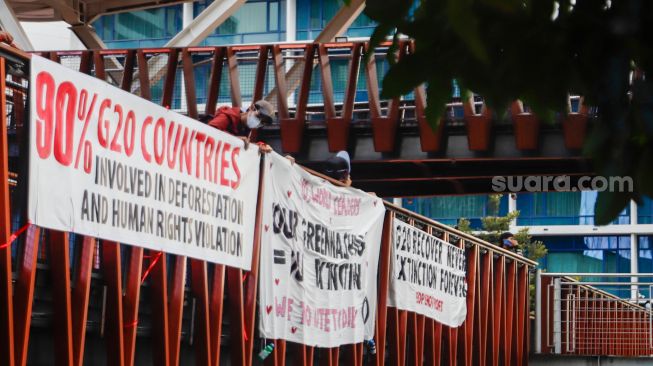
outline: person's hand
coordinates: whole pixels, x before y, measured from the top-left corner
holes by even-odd
[[[258,144],[259,148],[259,152],[263,154],[266,153],[272,152],[272,148],[269,145],[262,142],[259,142]]]
[[[249,146],[249,144],[250,142],[248,137],[244,137],[240,136],[239,137],[244,143],[244,149],[247,150]]]
[[[14,40],[13,36],[9,33],[4,31],[0,31],[0,41],[1,43],[5,43],[12,47],[17,48],[18,48],[16,44],[13,42]]]
[[[295,163],[295,158],[290,155],[286,155],[285,158],[287,158],[291,163],[291,165],[294,165]]]
[[[348,177],[344,180],[342,182],[345,186],[350,187],[352,183],[351,177],[350,176],[346,176]]]

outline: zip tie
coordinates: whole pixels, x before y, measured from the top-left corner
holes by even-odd
[[[0,244],[0,249],[4,249],[8,247],[26,230],[31,226],[31,222],[28,222],[20,228],[15,232],[10,235],[9,241],[1,245]]]
[[[163,253],[161,250],[158,254],[155,255],[149,266],[145,272],[142,277],[141,284],[143,284],[145,280],[153,268],[157,263],[160,259],[162,257]]]

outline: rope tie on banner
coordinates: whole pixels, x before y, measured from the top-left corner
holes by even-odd
[[[243,330],[242,328],[243,333],[243,337],[246,342],[248,341],[248,338],[246,329],[244,325],[243,326]]]
[[[153,257],[149,266],[143,275],[141,280],[141,284],[143,284],[155,265],[156,265],[164,253],[161,251],[155,255]],[[148,258],[153,256],[147,256]]]
[[[0,249],[4,249],[8,247],[25,231],[31,226],[31,222],[28,222],[20,228],[15,232],[11,234],[9,239],[8,242],[4,243],[0,245]]]

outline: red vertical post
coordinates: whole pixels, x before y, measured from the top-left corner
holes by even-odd
[[[7,365],[14,365],[14,343],[12,289],[11,246],[0,249],[0,364]],[[0,201],[0,212],[2,213],[0,221],[0,243],[8,243],[11,235],[10,216],[10,198],[9,194],[8,157],[7,125],[6,114],[7,109],[5,92],[6,88],[5,82],[6,78],[5,67],[5,59],[0,57],[0,89],[2,92],[0,96]]]
[[[56,364],[61,365],[73,365],[73,355],[72,324],[70,284],[70,265],[69,242],[67,233],[52,230],[50,233],[49,254],[52,280],[53,302],[54,311],[53,322]]]
[[[128,50],[126,56],[122,77],[120,89],[130,92],[133,80],[133,76],[136,56],[136,50]]]
[[[152,268],[148,279],[150,290],[150,300],[152,307],[153,360],[155,365],[169,366],[169,357],[170,353],[169,346],[169,328],[168,324],[169,318],[168,314],[167,277],[167,256],[164,252]],[[150,251],[150,264],[156,257],[158,252]]]
[[[164,82],[162,98],[161,105],[167,108],[172,108],[173,97],[177,66],[178,62],[179,50],[174,48],[170,48],[168,54],[168,59],[166,69],[166,73],[164,78]]]
[[[518,323],[517,324],[517,344],[516,361],[518,365],[527,365],[528,361],[529,337],[530,337],[529,324],[529,279],[528,266],[524,264],[518,269],[517,304]]]
[[[169,347],[170,365],[179,365],[180,342],[183,308],[184,291],[186,275],[186,257],[182,256],[176,255],[170,283],[169,282],[168,314],[169,318],[168,323],[169,329],[168,333],[169,341]]]
[[[241,92],[240,87],[238,67],[238,63],[236,54],[232,47],[227,47],[227,61],[229,72],[230,87],[232,104],[233,106],[240,107],[242,106]]]
[[[515,315],[514,313],[515,307],[516,266],[516,262],[512,261],[507,265],[506,278],[505,282],[506,284],[505,294],[506,298],[505,311],[505,321],[502,327],[505,329],[503,341],[503,351],[505,364],[511,364],[512,360],[512,351],[515,341],[513,331]]]
[[[211,344],[210,321],[209,292],[208,283],[207,262],[195,259],[190,259],[191,277],[191,288],[193,295],[197,300],[197,304],[195,328],[196,330],[193,339],[195,350],[196,364],[209,366],[213,365],[211,358]]]
[[[135,345],[138,323],[138,308],[140,296],[141,280],[143,257],[143,248],[133,246],[128,249],[130,249],[130,256],[126,273],[125,286],[125,292],[123,300],[124,338],[124,365],[129,366],[134,365],[135,349]]]
[[[220,47],[216,47],[213,52],[213,56],[211,66],[211,73],[210,73],[205,111],[205,114],[214,114],[216,109],[217,100],[218,100],[222,72],[224,61],[224,48]]]
[[[379,261],[379,280],[377,296],[377,307],[375,336],[377,347],[377,353],[375,357],[375,361],[377,366],[383,365],[385,358],[386,332],[387,324],[387,297],[390,278],[390,267],[393,223],[394,215],[392,211],[386,210],[383,227]]]
[[[140,96],[147,100],[151,100],[151,92],[149,74],[149,70],[147,60],[143,50],[139,49],[137,52],[138,74],[139,78]]]
[[[488,325],[490,306],[490,283],[492,273],[491,270],[492,252],[488,251],[481,256],[480,294],[478,306],[479,314],[479,321],[478,346],[477,350],[478,354],[478,364],[482,365],[486,365],[488,345],[488,338],[487,334],[488,330]]]
[[[502,333],[502,328],[505,332],[505,326],[504,322],[506,318],[505,314],[502,310],[504,307],[504,298],[505,290],[504,285],[505,281],[504,277],[505,269],[505,256],[501,256],[494,262],[494,275],[493,277],[494,283],[492,315],[492,348],[491,352],[492,364],[494,366],[498,366],[501,358],[501,347],[504,342],[501,337]]]
[[[77,267],[77,274],[71,297],[73,353],[74,366],[83,366],[86,329],[91,281],[91,275],[93,263],[93,256],[95,249],[96,242],[94,238],[90,237],[84,237],[79,252]]]
[[[222,323],[224,304],[223,302],[224,296],[225,266],[219,264],[215,264],[213,275],[213,281],[211,289],[209,307],[210,305],[209,317],[210,315],[210,332],[211,338],[210,342],[211,348],[210,352],[211,358],[211,365],[217,366],[219,364],[222,328]]]
[[[124,365],[124,338],[123,327],[124,327],[122,307],[122,275],[120,249],[120,245],[114,242],[102,241],[102,266],[107,287],[105,335],[107,346],[107,363],[111,365]]]
[[[466,249],[467,263],[467,271],[466,275],[467,279],[467,297],[466,301],[467,313],[465,321],[461,327],[459,332],[462,352],[461,357],[465,365],[470,366],[472,365],[472,360],[474,333],[474,324],[476,288],[479,248],[476,244],[468,252]],[[464,251],[464,241],[461,241]]]
[[[197,103],[195,83],[193,60],[191,55],[187,48],[182,49],[182,59],[184,80],[184,84],[186,96],[187,113],[190,118],[196,119],[198,118]]]
[[[27,361],[28,348],[32,313],[32,307],[34,299],[34,290],[39,243],[40,232],[40,228],[32,225],[27,231],[25,242],[21,256],[18,262],[17,275],[17,279],[14,288],[14,306],[15,310],[14,314],[15,356],[15,365],[22,366],[26,365]]]

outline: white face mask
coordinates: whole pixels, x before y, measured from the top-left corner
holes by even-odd
[[[261,122],[260,121],[256,115],[255,113],[251,112],[247,114],[247,127],[251,129],[255,129],[258,128]]]

